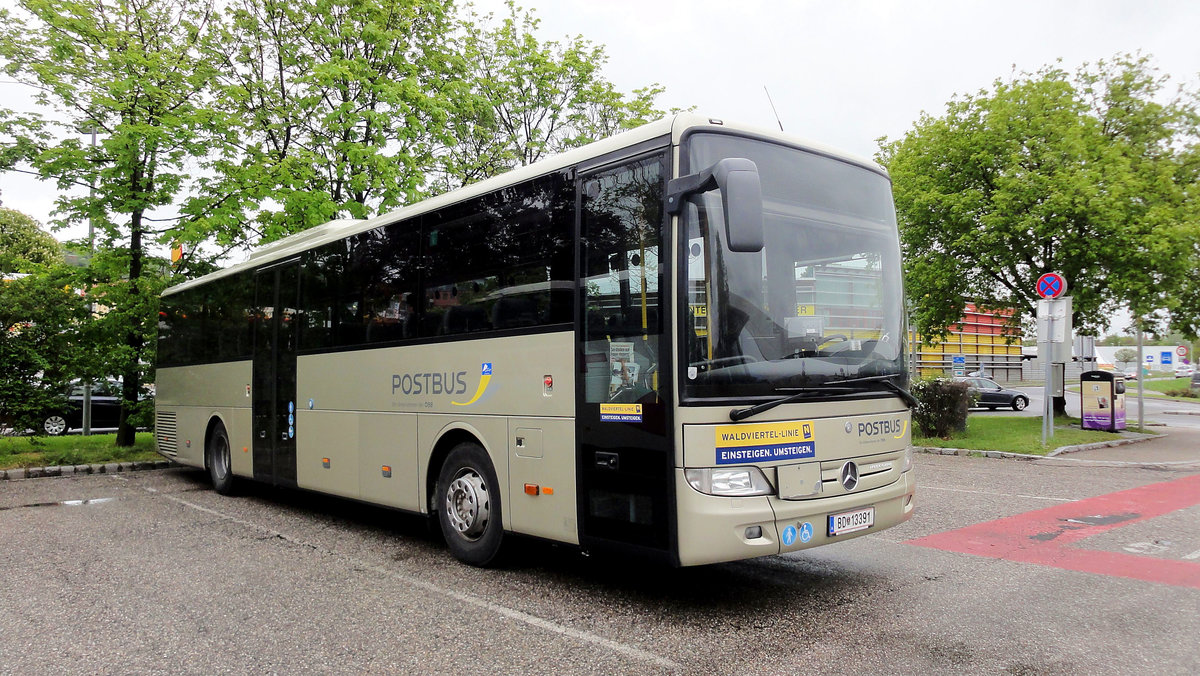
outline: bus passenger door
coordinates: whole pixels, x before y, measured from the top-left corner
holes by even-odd
[[[581,172],[579,183],[581,254],[579,279],[581,304],[578,314],[576,419],[578,500],[581,545],[587,548],[633,549],[669,561],[673,540],[673,465],[668,328],[666,270],[671,256],[662,254],[664,214],[662,209],[666,174],[666,156],[658,152],[592,172]]]
[[[291,261],[255,274],[255,336],[253,366],[253,464],[255,479],[273,484],[296,486],[296,359],[298,319],[298,262]]]

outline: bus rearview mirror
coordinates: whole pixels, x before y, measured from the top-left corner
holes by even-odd
[[[722,194],[728,246],[732,252],[760,252],[764,245],[762,213],[763,208],[760,178],[754,161],[742,158],[729,158],[719,161],[714,167],[713,175]]]
[[[754,162],[745,158],[727,158],[698,173],[672,180],[668,186],[668,212],[675,215],[681,210],[684,199],[691,194],[701,193],[716,188],[721,192],[728,248],[735,252],[757,252],[762,250],[764,241],[762,214],[763,207],[760,177]]]

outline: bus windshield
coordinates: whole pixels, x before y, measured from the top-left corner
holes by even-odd
[[[848,379],[893,375],[906,376],[906,342],[898,235],[888,178],[867,168],[794,148],[726,134],[699,133],[691,136],[685,150],[693,172],[730,157],[748,158],[756,164],[762,185],[764,246],[760,252],[734,252],[727,246],[720,191],[714,190],[693,196],[685,208],[683,226],[687,276],[687,307],[682,335],[685,362],[683,399],[775,397]]]

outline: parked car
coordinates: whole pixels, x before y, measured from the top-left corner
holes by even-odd
[[[1190,377],[1196,372],[1193,366],[1186,364],[1182,364],[1175,367],[1174,372],[1175,377]]]
[[[1200,371],[1197,371],[1192,374],[1190,382],[1190,389],[1196,390],[1200,388]]]
[[[70,429],[82,429],[84,387],[82,383],[76,382],[71,384],[63,395],[61,403],[55,408],[46,412],[43,417],[42,431],[48,435],[55,436],[66,434]],[[92,386],[92,428],[114,428],[118,426],[120,409],[121,384],[118,380],[108,379],[95,382]]]
[[[1002,406],[1010,407],[1016,411],[1024,410],[1029,404],[1028,396],[1020,391],[1005,388],[991,379],[978,377],[962,377],[954,379],[967,383],[970,390],[977,398],[977,406],[993,410]]]

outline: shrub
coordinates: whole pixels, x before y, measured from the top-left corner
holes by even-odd
[[[968,413],[973,397],[966,382],[954,381],[942,378],[936,378],[915,383],[912,388],[912,393],[918,400],[918,405],[913,411],[913,422],[923,436],[947,438],[954,432],[962,432],[966,430]]]
[[[1185,398],[1196,398],[1200,397],[1200,393],[1195,390],[1184,388],[1185,389],[1168,390],[1164,392],[1167,396]]]

